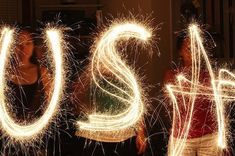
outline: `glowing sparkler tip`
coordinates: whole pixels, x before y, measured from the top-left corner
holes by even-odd
[[[222,149],[226,149],[227,148],[226,144],[222,141],[221,141],[217,143],[218,147]]]
[[[146,31],[143,36],[142,38],[145,42],[146,41],[152,37],[152,36],[151,32],[147,31]]]
[[[182,80],[184,77],[184,75],[180,74],[178,76],[177,74],[177,79],[180,80]]]
[[[193,23],[189,25],[189,29],[192,29],[197,30],[198,28],[198,24],[197,23]]]

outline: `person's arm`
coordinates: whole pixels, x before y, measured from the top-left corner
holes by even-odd
[[[80,115],[81,112],[86,112],[87,110],[89,111],[90,109],[88,108],[90,103],[90,89],[91,75],[88,67],[85,67],[85,69],[82,73],[78,75],[78,77],[72,84],[71,89],[72,89],[71,93],[70,100],[74,108],[74,114],[76,115]]]
[[[143,123],[141,123],[138,128],[137,131],[136,140],[137,154],[139,155],[144,153],[146,149],[147,145],[146,133],[145,132],[145,127]]]
[[[145,131],[145,127],[143,123],[141,123],[139,127],[138,127],[136,139],[136,144],[137,150],[139,155],[144,153],[146,149],[147,145],[147,140]],[[164,85],[164,88],[166,84],[171,82],[172,80],[173,75],[172,71],[169,70],[165,73],[163,81]],[[169,96],[166,90],[164,92],[164,96],[167,97]]]
[[[176,75],[172,72],[174,71],[168,70],[164,73],[163,82],[163,84],[164,88],[167,84],[172,83],[173,83],[175,78],[176,78]]]
[[[51,92],[50,94],[52,87],[51,89],[53,80],[50,78],[52,77],[48,70],[44,67],[42,67],[41,69],[40,67],[41,76],[41,80],[43,87],[43,88],[45,95],[45,99],[48,100],[49,100],[51,95],[50,96]]]
[[[177,75],[175,71],[169,70],[167,70],[164,75],[163,80],[163,87],[162,85],[163,89],[163,94],[164,102],[165,102],[169,103],[167,105],[171,107],[171,106],[169,102],[171,102],[170,100],[170,96],[166,86],[170,84],[173,85],[175,84],[176,75]],[[169,108],[171,109],[173,108]]]

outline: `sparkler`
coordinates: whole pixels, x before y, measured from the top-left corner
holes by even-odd
[[[101,35],[95,46],[92,59],[91,66],[91,70],[92,80],[96,87],[97,87],[104,93],[114,98],[122,103],[124,103],[127,108],[121,112],[114,114],[110,114],[109,112],[103,113],[94,112],[88,116],[88,122],[81,121],[77,121],[77,125],[79,129],[78,135],[93,139],[98,141],[113,142],[119,142],[124,140],[130,137],[135,135],[134,129],[140,121],[143,115],[144,111],[144,106],[142,94],[140,86],[134,73],[126,64],[122,59],[118,53],[117,46],[120,41],[125,41],[131,38],[135,38],[146,43],[151,36],[151,31],[142,25],[135,22],[124,22],[120,23],[116,23]],[[116,84],[108,78],[109,77],[118,81],[125,85],[125,87],[121,87],[120,85]],[[101,82],[105,82],[108,86],[104,87]]]
[[[46,35],[48,40],[47,42],[53,57],[54,65],[54,78],[53,87],[51,90],[51,94],[48,105],[44,113],[40,118],[33,122],[24,124],[22,123],[18,123],[12,118],[11,113],[7,107],[9,107],[5,94],[6,84],[5,76],[7,71],[5,70],[10,56],[10,48],[13,43],[13,37],[15,30],[8,28],[4,28],[2,31],[1,41],[0,68],[0,114],[1,118],[0,118],[2,129],[9,137],[15,140],[24,142],[25,141],[32,141],[45,131],[51,121],[58,111],[59,103],[63,93],[63,86],[64,82],[63,71],[64,67],[63,67],[62,44],[63,40],[62,39],[60,30],[55,28],[50,28],[46,30]]]
[[[172,156],[177,156],[181,155],[184,149],[189,130],[192,125],[191,124],[193,113],[196,96],[201,95],[206,95],[211,97],[214,99],[216,107],[216,112],[218,127],[218,137],[217,141],[218,147],[222,148],[226,148],[226,130],[227,132],[224,113],[224,102],[222,98],[229,98],[229,96],[225,94],[222,94],[223,92],[222,86],[230,84],[234,85],[234,82],[223,79],[223,73],[229,73],[231,77],[233,74],[224,69],[219,70],[220,76],[216,79],[215,73],[212,68],[211,64],[206,51],[203,45],[203,41],[201,37],[201,33],[200,30],[196,24],[191,24],[189,27],[189,33],[191,48],[192,61],[191,80],[189,80],[183,75],[178,75],[177,79],[178,85],[170,85],[170,84],[166,86],[173,104],[173,118],[172,131],[170,140],[170,144],[169,155]],[[200,69],[201,71],[202,58],[204,61],[210,77],[211,84],[211,88],[202,85],[199,81]],[[173,136],[176,126],[176,118],[180,119],[178,124],[183,125],[182,131],[178,135],[176,140]],[[182,105],[183,103],[184,108],[188,107],[188,108],[184,124],[181,120],[181,115],[179,105]],[[180,95],[183,99],[180,104],[178,104],[177,99]],[[188,102],[185,102],[184,98],[186,94],[189,99]],[[185,90],[185,84],[189,84],[189,90]],[[211,93],[208,93],[208,89],[211,90]]]

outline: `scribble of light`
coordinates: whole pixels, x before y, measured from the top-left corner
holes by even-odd
[[[62,35],[59,29],[54,28],[50,28],[46,29],[46,35],[48,46],[52,52],[54,67],[55,71],[54,74],[52,87],[51,92],[51,98],[47,101],[48,103],[47,107],[44,112],[42,116],[36,120],[30,123],[19,123],[13,119],[9,108],[10,106],[9,101],[6,99],[5,90],[7,88],[5,76],[6,72],[7,74],[6,68],[10,55],[11,51],[10,49],[13,43],[15,30],[6,27],[2,29],[0,56],[0,84],[1,82],[0,89],[0,116],[1,125],[3,132],[5,132],[8,137],[21,142],[27,141],[31,141],[35,139],[39,136],[44,133],[50,123],[57,112],[58,112],[60,99],[63,93],[63,85],[64,81],[63,72],[64,66],[63,68],[62,45]]]
[[[200,95],[205,95],[209,97],[214,101],[216,108],[216,115],[218,127],[218,137],[217,141],[218,147],[223,149],[227,147],[226,140],[226,134],[227,130],[224,112],[224,100],[233,98],[228,96],[228,92],[224,92],[223,88],[222,86],[226,85],[232,82],[223,79],[222,75],[216,78],[216,71],[214,71],[212,67],[206,51],[203,45],[203,40],[201,36],[201,30],[197,24],[190,24],[189,29],[190,46],[192,59],[191,80],[187,79],[185,75],[178,75],[176,85],[167,84],[166,87],[173,105],[173,116],[172,129],[169,147],[169,156],[177,156],[181,155],[185,147],[185,142],[188,136],[189,131],[192,125],[191,125],[193,118],[194,105],[196,97]],[[202,70],[202,63],[205,63],[205,68],[209,73],[211,85],[209,87],[202,84],[199,79],[201,68]],[[185,119],[184,123],[181,118],[180,105],[184,106],[186,112]],[[175,127],[177,128],[176,124],[181,125],[182,129],[180,133],[174,138]],[[231,73],[224,69],[220,69],[219,73]],[[177,97],[182,97],[182,102],[178,104]],[[187,96],[187,102],[184,100]],[[178,119],[177,124],[176,119]],[[234,85],[234,82],[231,83]]]
[[[92,138],[93,140],[111,142],[119,142],[124,140],[136,134],[135,133],[134,130],[142,118],[143,114],[145,110],[144,102],[142,94],[142,90],[135,74],[133,70],[130,69],[123,59],[122,59],[117,47],[119,45],[120,47],[120,42],[125,42],[131,39],[134,39],[143,43],[148,43],[151,36],[151,30],[136,22],[122,22],[120,23],[115,23],[102,34],[96,43],[93,52],[92,60],[91,65],[91,70],[92,80],[96,87],[100,89],[104,93],[111,97],[116,99],[125,104],[126,108],[121,112],[114,114],[95,112],[88,115],[88,121],[78,121],[77,124],[80,135],[88,138]],[[109,79],[114,79],[124,85],[124,87],[122,87]],[[104,81],[108,86],[101,85]]]

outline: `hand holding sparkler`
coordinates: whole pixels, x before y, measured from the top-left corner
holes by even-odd
[[[139,155],[144,153],[146,149],[147,144],[147,140],[146,139],[148,138],[146,138],[144,125],[140,126],[139,126],[137,133],[136,140],[136,146],[138,150],[138,153]]]

